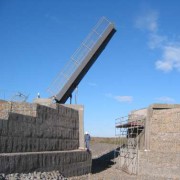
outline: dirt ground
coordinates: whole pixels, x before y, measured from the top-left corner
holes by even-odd
[[[120,170],[115,162],[116,159],[114,159],[114,149],[117,147],[113,144],[94,142],[95,143],[91,144],[92,162],[92,167],[91,174],[86,175],[77,177],[73,177],[69,179],[72,180],[133,180],[137,179],[136,176],[130,175]]]

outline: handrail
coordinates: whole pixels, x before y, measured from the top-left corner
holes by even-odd
[[[113,23],[112,23],[104,17],[102,17],[89,34],[86,38],[81,44],[79,48],[75,51],[68,62],[51,84],[47,90],[47,91],[59,101],[60,101],[61,96],[66,93],[72,84],[77,79],[73,79],[72,82],[69,82],[72,77],[76,75],[85,69],[85,68],[88,63],[88,58],[90,62],[92,57],[105,40],[111,31],[114,27]],[[84,62],[85,64],[80,70],[78,71],[81,71],[76,74],[75,73]],[[90,68],[88,64],[88,68],[86,68],[86,71]],[[67,85],[67,83],[69,87],[65,88]],[[93,58],[93,62],[94,60],[96,58]],[[102,38],[102,42],[100,41]],[[80,81],[76,82],[79,83],[79,82]],[[65,76],[66,78],[63,77]]]

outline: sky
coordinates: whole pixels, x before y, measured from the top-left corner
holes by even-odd
[[[100,18],[104,16],[109,20],[114,23],[117,31],[105,49],[80,83],[78,87],[77,98],[77,103],[84,105],[84,128],[93,136],[113,137],[115,134],[115,119],[127,115],[133,110],[145,108],[154,103],[171,103],[176,104],[180,103],[180,87],[179,83],[180,73],[180,0],[175,0],[171,1],[167,0],[136,0],[132,1],[122,0],[75,0],[38,0],[40,1],[32,0],[0,0],[0,90],[0,99],[11,100],[18,91],[29,97],[27,102],[32,102],[37,96],[38,91],[43,99],[52,96],[46,91],[53,80],[66,64],[69,60],[71,56],[80,45]],[[72,103],[75,103],[74,93]]]

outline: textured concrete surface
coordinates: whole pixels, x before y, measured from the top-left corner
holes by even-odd
[[[123,152],[119,153],[121,154],[121,159],[120,163],[122,163],[122,167],[128,170],[127,172],[131,173],[133,170],[137,170],[137,179],[164,179],[162,180],[169,179],[180,179],[180,104],[151,104],[147,109],[143,109],[137,110],[132,112],[136,114],[140,113],[141,114],[146,115],[145,125],[145,129],[141,133],[135,140],[137,140],[138,146],[137,156],[130,157],[131,153],[130,150],[123,155]],[[131,169],[131,163],[134,164]],[[122,151],[126,148],[121,148]],[[128,142],[129,145],[130,138]],[[131,144],[136,144],[132,142]],[[135,157],[137,160],[135,162]]]
[[[79,147],[80,149],[84,149],[85,147],[84,132],[84,107],[83,105],[71,104],[64,104],[65,107],[67,107],[77,110],[79,115]]]
[[[30,116],[35,117],[36,117],[36,114],[37,104],[26,103],[24,102],[20,103],[16,102],[9,102],[0,100],[0,119],[5,119],[7,120],[9,116],[10,111],[12,114],[13,112],[16,113]]]
[[[143,179],[145,177],[151,179],[180,179],[180,105],[160,104],[151,105],[148,109],[148,116],[145,129],[146,135],[145,144],[146,142],[148,149],[143,150],[139,151],[139,161],[138,163],[139,167],[138,171],[139,177]]]
[[[0,154],[0,173],[18,173],[22,172],[26,173],[35,171],[39,171],[39,172],[56,170],[60,171],[63,176],[67,177],[81,175],[89,173],[91,170],[91,154],[85,151],[75,150],[73,151],[52,151],[40,152],[20,153]]]
[[[35,105],[36,107],[36,117],[31,116],[27,116],[11,112],[9,113],[8,120],[0,120],[0,153],[23,152],[51,151],[60,150],[69,150],[78,149],[79,145],[79,127],[78,112],[72,109],[58,105],[56,109],[44,106],[39,105]],[[29,114],[29,111],[26,112]],[[21,111],[23,112],[23,108]]]
[[[180,155],[179,153],[163,152],[158,152],[150,151],[146,152],[144,151],[140,151],[139,154],[139,175],[143,177],[143,176],[148,178],[151,179],[151,177],[156,177],[156,179],[180,179]]]
[[[6,173],[6,174],[18,172],[47,171],[57,170],[67,177],[85,174],[90,172],[91,168],[91,154],[85,151],[78,150],[79,146],[79,114],[77,110],[57,104],[53,104],[46,106],[38,104],[22,103],[0,101],[0,173]]]

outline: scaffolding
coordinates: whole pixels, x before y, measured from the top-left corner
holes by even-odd
[[[138,150],[143,148],[144,142],[144,126],[146,117],[144,115],[130,114],[129,116],[118,118],[115,121],[115,132],[117,148],[115,151],[115,156],[116,156],[115,160],[117,165],[116,168],[124,171],[129,174],[135,175],[137,174],[138,160]]]

